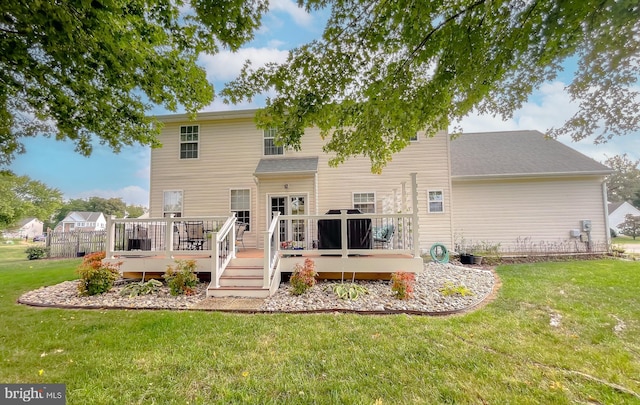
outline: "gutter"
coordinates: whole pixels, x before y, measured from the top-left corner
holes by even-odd
[[[599,170],[601,171],[568,172],[549,172],[531,173],[509,174],[492,174],[470,175],[452,175],[451,177],[452,181],[461,181],[484,180],[511,179],[534,179],[538,178],[542,179],[546,179],[551,177],[556,178],[578,177],[585,176],[606,176],[612,173],[611,171],[605,171]]]
[[[611,233],[609,221],[608,205],[607,200],[607,184],[606,180],[602,182],[602,192],[604,211],[605,236],[608,247],[611,245]]]
[[[249,110],[232,110],[221,112],[200,112],[193,114],[189,114],[185,113],[181,114],[154,115],[149,117],[164,123],[170,123],[190,121],[213,121],[235,119],[239,119],[254,118],[258,109],[253,109]]]

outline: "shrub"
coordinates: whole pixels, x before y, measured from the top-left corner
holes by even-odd
[[[85,256],[82,263],[76,271],[79,275],[81,279],[78,288],[80,295],[89,296],[100,294],[109,291],[112,287],[114,282],[119,276],[119,264],[108,264],[101,262],[105,257],[105,252],[97,252]]]
[[[456,295],[460,296],[475,295],[470,289],[465,286],[461,285],[454,285],[451,281],[446,281],[440,291],[443,296],[451,296]]]
[[[315,285],[317,273],[315,270],[315,264],[312,259],[307,258],[304,262],[304,265],[296,264],[294,271],[290,279],[290,283],[292,287],[292,295],[301,295]]]
[[[137,296],[153,294],[158,292],[159,288],[163,285],[162,282],[154,279],[150,279],[150,280],[146,282],[142,281],[133,283],[127,285],[121,290],[120,294],[123,296],[133,297]]]
[[[43,259],[48,257],[49,251],[47,247],[41,246],[30,246],[24,251],[27,255],[28,260],[32,260]]]
[[[174,266],[169,265],[163,277],[167,282],[171,295],[175,296],[184,294],[191,295],[195,293],[195,288],[198,282],[197,274],[195,274],[196,264],[195,260],[175,260],[176,265]]]
[[[357,300],[361,296],[369,293],[365,286],[353,283],[337,283],[331,287],[333,291],[340,299],[347,300]]]
[[[395,297],[401,300],[405,300],[411,298],[413,295],[415,280],[415,274],[409,272],[399,271],[392,274],[391,279],[392,284],[391,287],[393,294],[394,292]]]

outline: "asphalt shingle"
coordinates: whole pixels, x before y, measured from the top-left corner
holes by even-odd
[[[451,141],[451,163],[452,177],[482,177],[491,176],[499,177],[545,175],[597,174],[604,175],[610,173],[611,169],[554,139],[548,138],[539,131],[508,131],[504,132],[465,133]]]

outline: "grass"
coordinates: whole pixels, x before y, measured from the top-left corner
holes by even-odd
[[[619,235],[619,236],[612,238],[612,244],[640,244],[640,237],[636,237],[635,240],[632,236]]]
[[[416,316],[302,315],[243,315],[207,312],[36,309],[14,304],[21,292],[75,278],[74,270],[80,260],[30,261],[16,259],[15,247],[0,246],[0,380],[4,383],[66,383],[68,404],[181,404],[244,403],[359,404],[598,403],[637,404],[640,400],[640,273],[636,263],[610,260],[509,265],[498,268],[503,285],[496,300],[484,308],[462,316],[435,318]],[[551,326],[551,319],[559,320],[559,326]]]

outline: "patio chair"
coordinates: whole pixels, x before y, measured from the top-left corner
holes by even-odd
[[[246,249],[244,243],[244,239],[243,241],[245,230],[246,232],[247,224],[245,223],[237,223],[236,234],[236,244],[237,246],[239,241],[242,245],[243,249]]]
[[[395,228],[393,224],[389,224],[382,227],[376,228],[374,231],[373,239],[374,243],[385,248],[389,248],[391,242],[395,231]]]
[[[205,238],[204,229],[204,225],[202,221],[196,221],[194,222],[184,222],[184,226],[186,234],[187,249],[192,250],[203,250]]]

